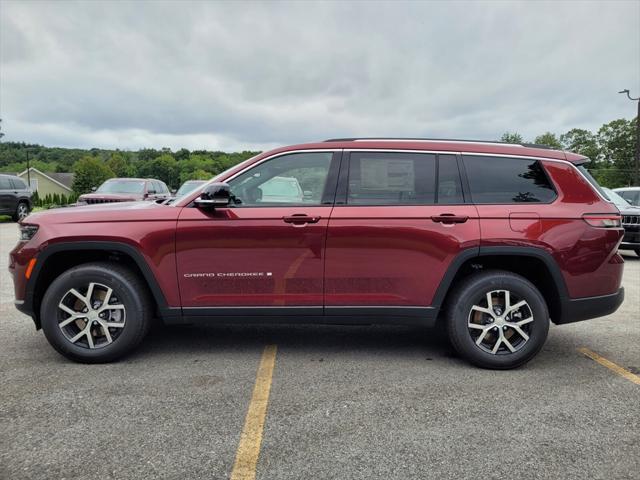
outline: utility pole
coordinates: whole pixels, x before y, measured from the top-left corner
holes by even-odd
[[[27,171],[28,185],[31,190],[30,172],[29,153],[29,151],[27,146],[23,141],[23,148],[25,149],[26,155],[26,163]]]
[[[636,132],[635,159],[635,186],[640,186],[640,97],[636,98],[631,98],[629,89],[625,89],[617,93],[626,93],[628,99],[637,102]]]

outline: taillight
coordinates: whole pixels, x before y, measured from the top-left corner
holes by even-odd
[[[621,227],[621,215],[617,214],[584,214],[583,218],[585,222],[594,227],[607,228],[616,228]]]

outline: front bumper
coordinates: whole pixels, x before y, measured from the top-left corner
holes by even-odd
[[[563,302],[562,313],[562,318],[555,322],[558,324],[566,324],[605,316],[615,312],[624,301],[624,289],[622,286],[616,293],[600,296],[575,299],[568,299]]]

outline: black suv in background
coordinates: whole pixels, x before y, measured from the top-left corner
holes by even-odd
[[[0,215],[8,215],[12,216],[13,220],[17,221],[21,220],[27,216],[31,210],[32,206],[31,202],[32,192],[24,181],[20,178],[12,175],[0,174]]]

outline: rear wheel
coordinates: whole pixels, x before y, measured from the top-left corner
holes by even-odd
[[[60,353],[70,359],[85,363],[101,363],[115,360],[128,353],[136,347],[147,333],[151,322],[151,305],[145,284],[131,271],[118,265],[106,263],[92,263],[78,266],[66,271],[55,280],[47,290],[41,306],[41,324],[46,337],[52,346]]]
[[[29,211],[29,207],[27,203],[25,202],[19,202],[17,206],[16,210],[13,216],[13,221],[18,221],[22,220],[28,216],[30,212]]]
[[[479,367],[497,369],[508,369],[517,367],[527,362],[539,352],[547,337],[549,326],[549,317],[547,307],[543,297],[534,285],[523,277],[509,272],[499,271],[488,271],[471,276],[457,286],[450,299],[447,311],[447,331],[452,344],[458,353],[467,360]]]

